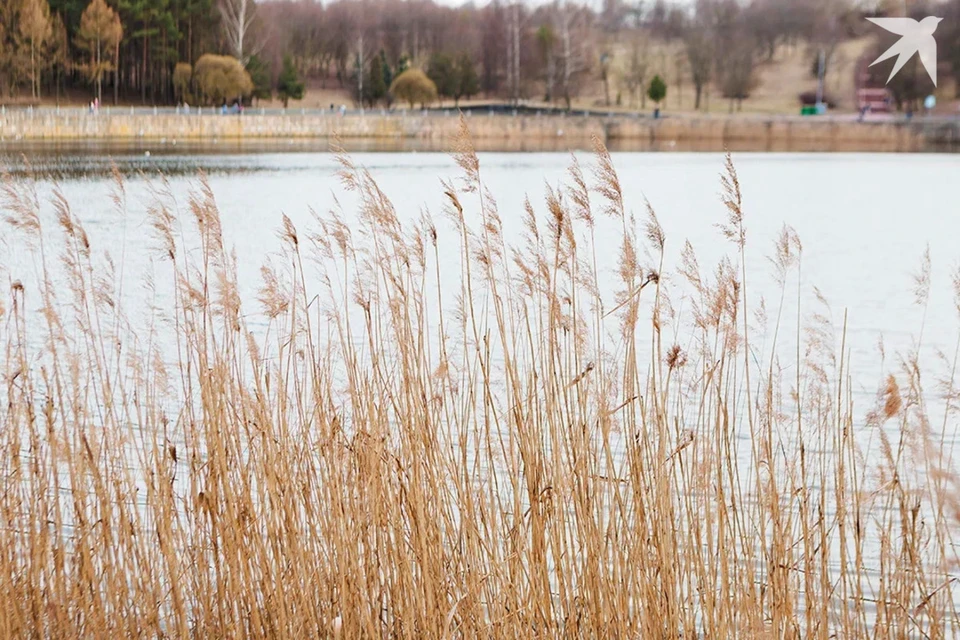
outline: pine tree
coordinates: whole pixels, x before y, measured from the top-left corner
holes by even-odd
[[[305,90],[304,83],[300,80],[299,75],[291,57],[287,54],[283,60],[283,66],[282,71],[278,79],[277,94],[283,104],[284,108],[286,108],[290,99],[301,100],[304,96]]]
[[[395,79],[398,77],[410,68],[410,59],[406,54],[402,54],[398,60],[397,65],[393,78]],[[390,84],[392,87],[392,82]]]
[[[648,97],[659,106],[659,103],[666,97],[667,91],[667,87],[665,82],[659,75],[655,75],[651,82],[647,92]]]
[[[272,95],[272,80],[270,67],[257,55],[252,55],[247,64],[246,69],[250,76],[253,83],[253,88],[252,97],[258,100],[271,99]]]
[[[474,63],[467,52],[463,52],[457,57],[456,64],[457,88],[454,95],[457,106],[461,97],[470,97],[476,94],[479,90],[479,80]]]
[[[366,99],[370,105],[372,107],[382,100],[387,91],[387,86],[384,79],[383,70],[384,63],[380,53],[373,58],[370,64],[369,72],[365,86]]]
[[[390,95],[388,90],[392,83],[394,76],[393,70],[387,60],[385,52],[381,49],[380,56],[382,64],[382,69],[383,81],[385,89],[384,94],[384,98],[390,103]]]
[[[0,97],[11,93],[16,84],[19,71],[18,59],[20,46],[20,34],[17,26],[19,6],[17,2],[12,2],[8,0],[1,0],[0,5]]]
[[[458,80],[455,65],[450,55],[442,52],[436,52],[430,56],[426,72],[428,77],[435,84],[438,95],[442,98],[449,97],[455,97],[458,90]]]

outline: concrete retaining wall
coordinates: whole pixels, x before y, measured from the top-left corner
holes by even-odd
[[[919,151],[960,145],[960,124],[956,121],[872,122],[862,123],[832,118],[674,117],[659,119],[628,117],[505,115],[475,115],[465,117],[472,137],[479,148],[510,150],[522,143],[529,148],[588,147],[596,136],[614,149],[744,150],[903,151]],[[0,112],[0,142],[74,141],[132,142],[136,141],[199,142],[220,140],[327,139],[340,138],[390,142],[416,140],[434,147],[449,147],[457,137],[460,119],[452,113],[329,114],[307,113],[223,115],[208,113],[199,114],[102,112],[96,116],[81,110],[57,112],[42,110]]]

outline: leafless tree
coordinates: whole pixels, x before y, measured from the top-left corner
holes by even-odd
[[[521,8],[519,2],[514,2],[510,9],[510,15],[508,23],[509,34],[508,32],[509,56],[508,75],[511,94],[511,100],[514,105],[518,104],[520,99],[521,79]]]
[[[253,23],[256,15],[256,7],[255,0],[219,0],[218,6],[221,17],[221,24],[225,38],[232,54],[245,65],[250,55],[256,53],[255,48],[249,41]]]
[[[623,77],[630,99],[629,104],[633,107],[636,103],[635,101],[639,95],[641,108],[646,109],[646,79],[649,69],[649,39],[639,34],[632,43],[629,61]]]
[[[688,28],[684,36],[684,42],[691,78],[695,91],[695,109],[700,110],[703,90],[711,81],[714,64],[714,44],[712,35],[706,25],[699,21]]]
[[[557,38],[553,28],[548,24],[544,24],[539,27],[536,34],[536,38],[543,69],[543,77],[545,84],[545,101],[552,102],[554,95],[554,84],[556,77],[556,55],[555,51]]]
[[[357,52],[357,62],[356,75],[358,86],[357,101],[362,111],[364,94],[364,79],[366,68],[365,46],[363,29],[359,29],[357,36],[357,42],[356,46]]]
[[[724,97],[730,99],[730,111],[732,114],[735,104],[738,111],[742,109],[742,101],[748,97],[757,84],[755,73],[756,55],[756,45],[748,39],[742,39],[731,43],[730,47],[726,49],[720,73],[721,88]]]
[[[577,84],[581,75],[590,68],[584,51],[586,38],[581,34],[577,33],[577,28],[582,25],[583,17],[579,8],[572,6],[568,0],[564,0],[557,6],[556,17],[560,48],[559,56],[561,88],[566,107],[570,109],[573,95],[577,92]]]

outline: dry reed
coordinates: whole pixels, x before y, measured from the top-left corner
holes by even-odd
[[[640,638],[950,637],[960,632],[954,596],[958,558],[951,538],[960,518],[957,478],[932,429],[919,364],[909,357],[884,377],[866,426],[855,421],[843,327],[834,329],[820,309],[793,338],[777,338],[762,362],[750,340],[751,314],[766,318],[766,305],[747,305],[746,238],[740,181],[729,157],[721,180],[727,216],[718,226],[735,250],[711,272],[703,272],[688,242],[671,279],[663,275],[666,237],[649,203],[640,234],[626,207],[612,158],[598,143],[592,185],[574,159],[567,189],[549,189],[543,217],[527,202],[521,246],[508,245],[497,204],[483,183],[481,166],[464,128],[456,154],[463,179],[443,185],[451,226],[439,230],[429,216],[404,224],[371,175],[341,154],[341,183],[358,197],[359,211],[349,221],[338,205],[306,232],[284,217],[278,237],[281,255],[263,266],[257,309],[270,323],[260,334],[246,325],[250,310],[237,291],[236,258],[224,245],[215,197],[204,181],[182,215],[162,184],[149,211],[159,256],[171,282],[175,303],[147,324],[125,316],[122,276],[99,258],[63,196],[53,198],[59,229],[41,228],[41,202],[29,181],[4,182],[2,247],[26,241],[40,273],[33,288],[1,270],[0,350],[0,637],[567,637]],[[615,300],[603,297],[593,228],[601,215],[623,224]],[[791,273],[799,283],[803,249],[795,232],[785,227],[771,258],[782,297],[772,319],[778,329]],[[440,252],[461,255],[457,289],[441,284]],[[856,435],[871,429],[881,441],[882,456],[867,459]],[[958,395],[952,376],[937,393],[950,399],[942,428],[947,430]],[[669,301],[684,289],[693,311],[680,318]],[[927,303],[929,256],[917,281],[918,304]],[[321,290],[309,290],[306,275],[312,264],[324,273]],[[124,181],[116,178],[114,206],[125,208]]]

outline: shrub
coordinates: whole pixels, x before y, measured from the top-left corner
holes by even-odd
[[[173,82],[175,99],[179,102],[184,101],[189,102],[193,100],[192,95],[191,88],[193,80],[193,70],[191,65],[187,63],[181,62],[176,64],[173,74]]]
[[[816,104],[817,96],[817,92],[814,90],[802,92],[799,96],[799,100],[802,106],[812,106]],[[836,109],[837,104],[833,97],[825,93],[823,96],[823,101],[827,104],[830,109]]]
[[[650,84],[647,93],[648,97],[655,103],[658,104],[666,97],[667,91],[667,87],[665,82],[659,75],[655,75]]]
[[[393,82],[390,88],[390,93],[397,99],[407,102],[413,108],[415,104],[419,103],[424,106],[437,100],[438,95],[435,83],[422,71],[418,69],[408,69],[399,75]]]
[[[234,99],[239,99],[250,94],[253,90],[253,83],[248,73],[236,58],[211,54],[204,54],[197,62],[194,68],[194,79],[199,93],[203,101],[209,104],[218,105]]]

